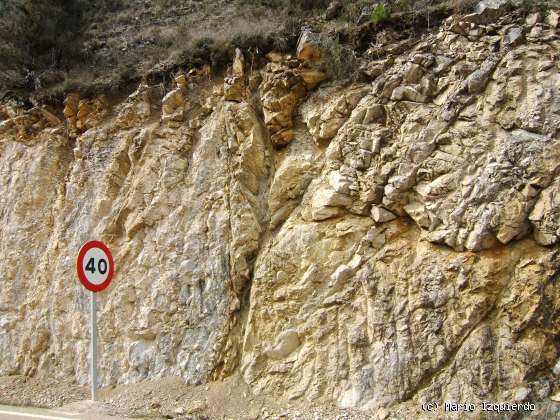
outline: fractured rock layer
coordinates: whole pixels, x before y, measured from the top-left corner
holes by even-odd
[[[144,83],[122,103],[111,106],[105,97],[87,101],[74,94],[67,99],[63,119],[43,106],[25,112],[5,104],[0,110],[1,199],[0,374],[53,374],[87,382],[87,294],[75,279],[74,259],[81,244],[92,237],[108,242],[118,267],[112,286],[99,296],[100,383],[125,383],[177,374],[190,384],[218,380],[238,369],[253,390],[289,399],[336,403],[342,407],[376,409],[407,401],[515,399],[547,397],[560,383],[550,368],[557,363],[560,301],[557,291],[560,234],[559,43],[551,10],[544,22],[539,15],[493,22],[482,11],[463,20],[450,18],[442,28],[415,43],[388,38],[368,51],[372,59],[360,66],[373,83],[323,84],[326,76],[314,63],[322,58],[311,32],[300,38],[299,59],[269,53],[270,62],[258,74],[248,73],[241,50],[224,84],[196,81],[180,75],[170,93]]]

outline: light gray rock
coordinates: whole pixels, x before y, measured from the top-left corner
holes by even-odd
[[[330,173],[328,178],[329,182],[332,187],[337,193],[346,194],[350,194],[350,188],[353,183],[353,179],[347,175],[343,175],[340,171],[335,171]]]
[[[467,85],[469,93],[474,94],[481,93],[485,88],[492,73],[496,67],[498,60],[494,57],[490,57],[483,62],[479,69],[472,73],[467,79]]]
[[[514,400],[520,402],[526,401],[529,396],[532,392],[530,388],[524,387],[519,387],[515,392],[514,396]]]
[[[501,16],[505,14],[512,6],[512,2],[509,0],[481,0],[475,7],[474,13],[464,16],[465,21],[477,24],[483,24],[483,25],[494,22]]]
[[[556,376],[560,376],[560,359],[558,359],[556,363],[552,369],[553,372]]]
[[[546,16],[546,23],[552,27],[553,28],[557,28],[559,24],[560,18],[560,13],[556,10],[549,10],[548,14]]]
[[[533,233],[536,241],[541,245],[548,246],[555,244],[560,240],[560,182],[554,181],[549,187],[542,191],[528,219],[532,222],[534,229]]]
[[[312,207],[318,208],[328,206],[348,206],[352,204],[352,198],[346,194],[338,192],[332,189],[326,188],[320,190],[314,195],[312,203]]]
[[[376,223],[382,223],[390,221],[396,219],[397,216],[388,210],[382,207],[377,206],[373,206],[371,212],[372,217]]]
[[[510,4],[510,0],[480,0],[475,7],[475,13],[480,14],[485,13],[489,11],[500,11],[506,9]]]
[[[267,356],[273,359],[283,359],[297,349],[300,345],[300,340],[296,331],[292,330],[286,330],[279,335],[273,347],[265,352]]]
[[[398,101],[408,101],[424,103],[428,101],[427,96],[421,93],[419,85],[415,86],[405,85],[407,86],[399,86],[392,91],[391,99]]]
[[[527,16],[525,21],[526,25],[531,27],[538,23],[542,20],[542,17],[540,13],[538,12],[534,12],[536,13],[531,13],[528,15]]]
[[[411,63],[406,63],[403,72],[403,77],[404,81],[408,84],[415,84],[419,82],[424,72],[423,72],[422,68],[419,64]]]
[[[524,38],[523,28],[517,26],[515,27],[509,28],[505,36],[504,35],[503,43],[505,46],[514,47],[519,45],[523,42]]]

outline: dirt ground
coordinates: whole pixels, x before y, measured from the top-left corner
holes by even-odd
[[[341,410],[328,406],[304,406],[300,403],[281,404],[271,399],[253,395],[249,388],[239,376],[233,376],[224,381],[195,386],[186,385],[180,378],[168,378],[143,382],[135,384],[110,386],[99,389],[98,399],[107,407],[107,411],[115,415],[149,419],[309,419],[371,419],[373,415],[350,410]],[[54,408],[71,405],[90,398],[88,387],[66,382],[62,382],[41,378],[28,378],[21,376],[0,377],[0,404]]]

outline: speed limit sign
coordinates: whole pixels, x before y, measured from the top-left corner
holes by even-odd
[[[77,271],[80,282],[89,290],[93,292],[99,292],[108,287],[111,282],[114,270],[114,265],[112,255],[107,246],[102,241],[92,240],[83,245],[78,254],[77,263]]]
[[[76,266],[79,280],[91,293],[90,300],[91,304],[90,309],[90,372],[91,395],[92,401],[96,401],[97,397],[97,312],[96,293],[101,291],[107,288],[111,282],[114,270],[114,264],[111,252],[102,241],[92,240],[83,245],[79,251]]]

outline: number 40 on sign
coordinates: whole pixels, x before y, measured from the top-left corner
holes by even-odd
[[[113,259],[111,253],[108,248],[103,242],[92,240],[83,245],[79,252],[77,260],[77,270],[79,279],[85,288],[93,292],[99,292],[108,287],[111,281],[114,269]]]

